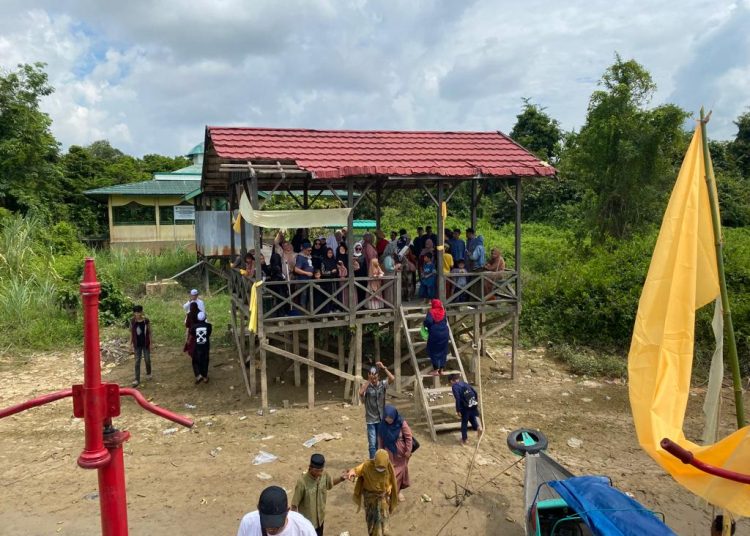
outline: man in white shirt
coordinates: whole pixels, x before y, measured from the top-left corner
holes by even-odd
[[[297,512],[289,511],[287,495],[283,488],[276,486],[270,486],[261,493],[258,504],[258,510],[247,514],[242,519],[236,536],[296,536],[316,536],[316,532],[311,523],[303,516]]]
[[[198,297],[200,292],[196,289],[192,289],[190,292],[190,296],[189,300],[185,303],[183,307],[186,313],[189,311],[190,303],[192,302],[196,302],[198,306],[200,312],[205,312],[205,305],[203,301]]]

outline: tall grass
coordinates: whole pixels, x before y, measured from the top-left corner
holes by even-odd
[[[160,254],[126,251],[95,252],[87,250],[75,237],[75,229],[65,222],[52,225],[36,215],[11,215],[0,218],[0,330],[7,335],[0,344],[0,351],[14,354],[25,351],[57,349],[80,344],[82,335],[78,289],[85,256],[94,256],[100,281],[107,282],[109,288],[129,293],[131,301],[141,299],[144,282],[172,276],[195,263],[195,256],[182,249],[169,250]],[[116,315],[124,315],[127,308],[120,303]],[[109,301],[126,299],[118,291],[116,296],[110,296]],[[103,310],[101,318],[117,319],[106,315]],[[180,308],[176,314],[182,322]]]

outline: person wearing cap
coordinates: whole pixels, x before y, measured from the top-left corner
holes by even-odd
[[[311,522],[318,536],[323,536],[327,492],[345,480],[343,476],[332,478],[325,470],[325,459],[322,454],[316,453],[311,456],[308,470],[297,480],[291,502],[291,510],[300,513]]]
[[[385,398],[387,386],[395,381],[394,375],[386,368],[382,362],[378,361],[374,366],[370,367],[368,374],[368,381],[360,386],[359,393],[360,400],[364,403],[369,455],[370,459],[374,457],[377,447],[377,434],[379,425],[384,416]],[[380,380],[379,375],[379,370],[385,371],[388,379]]]
[[[398,504],[398,486],[394,470],[386,450],[382,449],[376,451],[374,458],[363,463],[347,472],[347,479],[356,481],[353,497],[354,502],[358,505],[358,512],[364,504],[366,521],[369,536],[379,536],[387,534],[389,517]]]
[[[184,309],[186,313],[189,312],[190,304],[193,302],[197,303],[198,307],[200,311],[205,312],[205,305],[202,299],[199,298],[199,291],[196,289],[192,289],[189,294],[189,300],[183,305],[183,309]]]
[[[192,363],[195,376],[195,383],[209,383],[208,375],[210,344],[210,338],[212,331],[212,325],[206,321],[207,317],[205,312],[201,311],[197,315],[197,321],[191,326],[191,334],[194,340],[194,348],[192,354]]]
[[[286,491],[282,488],[277,486],[268,486],[261,494],[257,505],[258,509],[243,516],[236,536],[316,536],[315,530],[310,522],[304,516],[297,512],[289,510]]]

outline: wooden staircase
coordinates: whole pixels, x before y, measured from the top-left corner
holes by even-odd
[[[449,431],[460,429],[460,418],[456,415],[454,398],[448,377],[451,374],[459,374],[463,381],[468,381],[466,376],[449,323],[450,346],[443,376],[433,376],[428,374],[434,369],[426,352],[426,342],[421,339],[420,332],[426,314],[429,310],[429,306],[415,306],[401,305],[400,310],[401,319],[406,338],[412,365],[415,371],[414,390],[415,405],[422,407],[432,439],[436,441],[438,432]]]

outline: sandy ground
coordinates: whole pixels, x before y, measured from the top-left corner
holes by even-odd
[[[324,452],[333,475],[362,461],[367,453],[362,408],[343,405],[343,385],[320,373],[315,377],[319,403],[314,413],[302,407],[282,408],[282,398],[300,404],[306,401],[306,387],[293,388],[291,373],[283,377],[284,385],[271,383],[273,414],[257,416],[258,401],[247,399],[235,355],[228,348],[213,352],[210,385],[193,386],[189,361],[177,349],[157,348],[154,354],[154,379],[142,385],[141,391],[155,403],[195,418],[196,427],[165,434],[177,425],[161,420],[124,398],[117,426],[133,433],[125,448],[130,533],[134,535],[166,535],[235,534],[241,517],[254,508],[260,490],[271,482],[291,490],[313,451]],[[523,535],[522,462],[507,470],[516,459],[505,447],[506,432],[519,426],[541,428],[550,440],[549,453],[577,474],[605,474],[648,507],[666,514],[667,523],[681,535],[708,535],[711,512],[660,470],[637,446],[628,406],[626,384],[573,377],[559,365],[545,359],[541,350],[522,353],[517,381],[511,383],[502,366],[487,360],[483,375],[483,395],[487,431],[467,488],[476,490],[442,531],[443,535]],[[83,444],[83,423],[73,417],[71,400],[65,400],[0,421],[0,535],[96,535],[100,533],[96,474],[75,465]],[[444,434],[433,444],[415,412],[409,395],[393,400],[411,423],[423,446],[410,461],[412,485],[391,521],[391,534],[436,534],[457,509],[447,497],[455,494],[455,482],[463,485],[474,449],[459,446],[456,434]],[[0,408],[82,381],[82,357],[78,353],[33,356],[22,362],[0,361]],[[351,501],[352,483],[344,482],[329,494],[325,533],[335,536],[346,530],[352,536],[365,535],[364,516]],[[132,355],[119,364],[105,364],[105,380],[128,386],[132,378]],[[699,435],[701,396],[691,397],[687,430],[689,438]],[[321,432],[341,433],[341,439],[322,442],[308,450],[301,443]],[[261,449],[278,456],[277,462],[261,465],[251,463]],[[583,440],[579,449],[567,445],[570,438]],[[750,526],[743,520],[737,531],[742,535]],[[260,480],[261,472],[271,476],[269,481]]]

